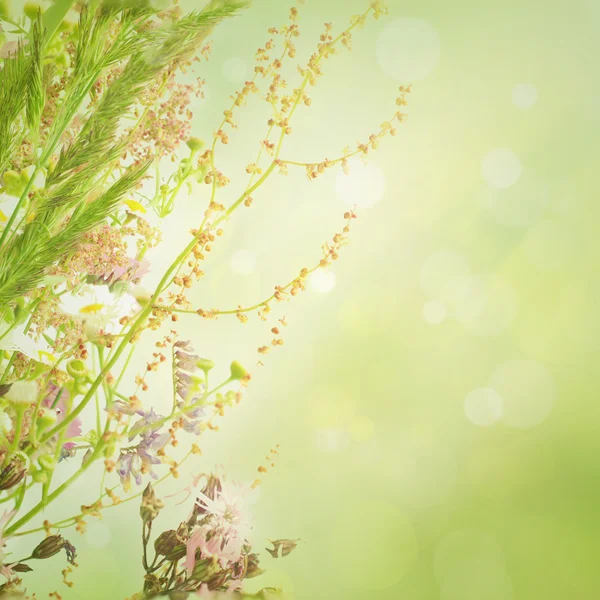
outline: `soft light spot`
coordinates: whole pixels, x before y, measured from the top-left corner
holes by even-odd
[[[492,536],[484,532],[470,529],[461,529],[453,532],[445,536],[438,545],[434,555],[433,568],[436,579],[440,581],[452,573],[461,570],[463,565],[473,563],[480,559],[495,564],[500,568],[505,569],[505,560],[503,550]]]
[[[366,489],[364,494],[358,493],[344,499],[335,514],[335,520],[331,525],[331,532],[328,536],[330,545],[328,554],[331,558],[331,563],[336,571],[332,575],[351,589],[359,588],[368,592],[364,596],[360,594],[353,596],[363,598],[373,598],[392,597],[387,594],[378,594],[373,592],[383,591],[396,584],[411,571],[417,559],[419,551],[419,544],[414,525],[408,515],[402,513],[400,507],[390,502],[382,501],[381,496]],[[357,551],[358,546],[371,551]],[[360,497],[365,495],[369,498],[368,502]]]
[[[548,220],[540,223],[531,228],[523,243],[523,248],[526,256],[530,263],[540,269],[547,271],[559,269],[571,256],[576,245],[576,241],[569,230],[557,222]]]
[[[105,306],[104,304],[98,303],[94,303],[87,305],[80,308],[79,311],[82,314],[96,314],[102,310]]]
[[[562,178],[557,181],[553,181],[551,194],[550,209],[553,213],[560,215],[566,215],[576,210],[578,206],[579,200],[575,183],[570,178]]]
[[[449,283],[444,290],[442,295],[452,308],[452,312],[458,322],[474,334],[483,336],[499,334],[510,326],[516,316],[518,307],[517,295],[512,285],[497,275],[490,276],[478,276],[457,278]]]
[[[440,580],[440,600],[497,600],[513,600],[513,591],[512,580],[504,567],[496,562],[480,557],[475,557],[470,561],[461,563],[458,568],[448,574]]]
[[[243,83],[248,78],[249,72],[249,67],[246,61],[238,57],[233,57],[225,61],[222,69],[224,77],[229,81],[233,83]]]
[[[363,443],[368,441],[373,437],[375,430],[375,426],[372,420],[365,416],[359,415],[353,417],[350,423],[349,430],[351,440],[354,441]]]
[[[534,85],[522,83],[523,84],[518,84],[513,88],[512,95],[512,101],[514,105],[521,109],[529,109],[537,102],[538,96],[537,88]]]
[[[470,392],[466,397],[464,403],[464,411],[466,416],[473,424],[484,427],[487,427],[497,422],[502,416],[502,399],[498,393],[492,388],[479,388]]]
[[[444,303],[438,300],[432,300],[427,302],[426,302],[423,308],[423,316],[426,322],[433,325],[437,325],[442,323],[446,319],[447,313],[447,309]]]
[[[306,415],[309,425],[317,430],[338,430],[346,432],[349,424],[356,413],[356,397],[349,393],[343,385],[329,385],[311,391],[307,398]]]
[[[2,222],[3,223],[8,221],[8,217],[0,210],[0,222]]]
[[[458,470],[457,462],[452,448],[434,441],[430,432],[423,434],[407,432],[399,429],[397,434],[398,440],[391,450],[382,457],[385,467],[385,472],[389,475],[394,494],[402,505],[409,506],[414,509],[421,510],[425,507],[439,506],[448,502],[455,490]]]
[[[496,369],[491,377],[489,385],[499,393],[503,401],[503,422],[512,427],[525,429],[533,427],[543,422],[551,412],[556,395],[556,391],[552,376],[548,369],[542,364],[533,360],[514,360],[505,363]]]
[[[92,522],[87,525],[87,530],[85,534],[85,540],[88,545],[94,548],[105,548],[109,543],[112,537],[110,529],[102,523]]]
[[[424,20],[417,18],[403,18],[392,21],[387,25],[379,36],[377,42],[377,58],[380,66],[386,75],[405,84],[424,79],[437,67],[440,59],[440,39],[438,33],[431,24]]]
[[[255,254],[247,250],[243,249],[235,252],[231,259],[231,268],[233,272],[244,275],[252,274],[256,267],[256,259]]]
[[[512,227],[528,227],[540,219],[549,204],[550,198],[550,190],[548,184],[537,177],[529,171],[525,171],[514,186],[507,189],[498,189],[488,190],[484,198],[485,207],[496,221],[501,224]]]
[[[349,444],[349,436],[347,432],[341,429],[329,428],[317,430],[315,437],[315,447],[322,452],[329,453],[339,452],[347,448]]]
[[[347,175],[340,169],[336,177],[336,192],[339,198],[347,205],[351,207],[369,208],[373,206],[381,200],[385,191],[385,178],[382,170],[376,165],[372,163],[365,164],[359,159],[355,158],[348,161],[348,167],[349,171]]]
[[[498,189],[503,189],[511,187],[516,183],[520,176],[522,171],[522,167],[519,159],[511,149],[507,148],[498,148],[489,152],[483,159],[481,165],[481,171],[483,177],[489,186]]]
[[[435,253],[428,258],[423,264],[420,271],[420,283],[423,290],[427,295],[433,298],[439,297],[447,283],[452,280],[469,274],[470,270],[466,259],[462,256],[452,251],[443,250]]]
[[[320,268],[308,276],[310,288],[316,292],[322,294],[326,294],[333,290],[336,284],[336,276],[334,272]]]

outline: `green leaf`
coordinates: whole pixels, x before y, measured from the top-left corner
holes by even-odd
[[[47,32],[46,41],[50,40],[53,35],[56,31],[61,23],[64,19],[74,3],[74,0],[55,0],[54,4],[46,10],[46,11],[43,15],[43,22]]]

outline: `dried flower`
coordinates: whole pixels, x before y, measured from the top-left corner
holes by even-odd
[[[164,507],[164,503],[161,500],[157,498],[151,484],[148,484],[142,495],[142,500],[140,508],[140,515],[143,522],[147,523],[155,519],[160,511]]]

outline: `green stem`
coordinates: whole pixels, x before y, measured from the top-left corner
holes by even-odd
[[[111,357],[107,362],[94,381],[85,396],[75,409],[62,421],[58,424],[43,437],[42,442],[46,441],[68,425],[79,416],[85,408],[107,374],[117,361],[127,346],[131,341],[153,310],[153,301],[161,293],[170,276],[176,269],[179,264],[184,261],[191,252],[197,243],[197,239],[195,237],[185,248],[167,270],[159,283],[151,301],[148,304],[141,312]]]
[[[3,532],[6,536],[10,535],[17,531],[21,526],[28,522],[40,512],[51,502],[60,495],[85,472],[98,456],[104,448],[104,442],[100,440],[94,452],[88,461],[83,464],[80,469],[73,474],[70,478],[48,495],[45,501],[41,501],[20,519]]]
[[[16,421],[13,440],[10,445],[4,462],[5,464],[18,447],[20,440],[24,418],[24,414],[27,408],[26,405],[15,405]]]
[[[39,170],[39,166],[36,165],[33,172],[26,185],[20,197],[18,202],[9,219],[5,226],[1,236],[0,237],[0,247],[2,246],[6,238],[10,232],[13,224],[17,217],[18,213],[26,199],[31,188],[33,184],[34,179],[37,174]]]
[[[56,528],[64,528],[72,526],[80,517],[84,516],[82,512],[79,514],[62,520],[52,524],[51,527]],[[44,526],[43,526],[20,532],[16,532],[11,535],[14,537],[19,537],[46,530]],[[119,503],[109,505],[102,507],[105,509],[120,505],[131,501],[139,497],[143,494],[143,490],[126,498]],[[164,481],[172,475],[170,471],[153,484],[155,487]],[[183,464],[192,454],[190,450],[180,462],[179,465]],[[99,497],[99,500],[109,495],[106,492]],[[113,486],[110,491],[114,491],[118,486]]]

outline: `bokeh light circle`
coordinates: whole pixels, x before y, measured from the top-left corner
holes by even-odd
[[[484,532],[473,529],[462,529],[452,532],[443,538],[436,549],[433,560],[433,570],[439,586],[441,600],[498,600],[512,600],[513,596],[512,582],[506,569],[506,561],[501,547],[493,537]]]
[[[443,291],[442,296],[452,308],[452,312],[457,321],[467,329],[476,335],[485,336],[499,334],[508,328],[516,317],[518,309],[518,301],[516,293],[511,284],[496,274],[489,276],[467,276],[454,279],[447,284]]]
[[[352,419],[349,425],[349,434],[352,441],[363,443],[368,441],[373,438],[375,431],[375,425],[369,417],[362,415],[355,415]]]
[[[433,569],[435,577],[439,582],[453,573],[461,570],[464,564],[470,565],[480,560],[497,565],[500,569],[505,570],[505,558],[502,548],[492,536],[484,532],[473,529],[462,529],[450,533],[441,540],[436,549],[433,561]]]
[[[573,254],[573,250],[576,244],[571,232],[564,226],[555,221],[546,220],[537,224],[530,229],[523,243],[524,253],[530,263],[541,270],[550,271],[561,268]]]
[[[514,596],[511,578],[505,569],[499,564],[481,557],[477,557],[468,562],[463,563],[455,570],[444,577],[440,582],[440,600],[512,600]]]
[[[348,175],[341,170],[337,173],[336,180],[336,192],[338,196],[347,206],[351,207],[370,208],[379,202],[382,198],[384,194],[386,185],[385,177],[381,168],[371,162],[366,164],[359,159],[354,158],[348,161]]]
[[[521,162],[513,150],[506,148],[498,148],[491,151],[482,159],[481,168],[481,172],[484,179],[490,187],[497,189],[503,189],[508,188],[514,185],[520,177],[522,170]]]
[[[464,411],[465,415],[473,424],[484,427],[489,427],[501,419],[503,413],[502,406],[502,397],[492,388],[478,388],[471,391],[466,397],[464,401]]]
[[[315,434],[315,447],[320,451],[326,453],[333,453],[345,450],[349,445],[350,437],[347,431],[336,428],[325,428],[321,429],[318,429]]]
[[[425,507],[431,507],[443,505],[448,502],[456,488],[458,469],[458,464],[453,450],[450,446],[436,442],[428,435],[423,436],[419,434],[408,432],[401,432],[399,441],[383,459],[385,466],[385,472],[389,474],[393,483],[394,493],[400,504],[416,510],[421,510]]]
[[[229,81],[233,83],[243,83],[248,77],[250,71],[248,63],[244,60],[238,57],[232,57],[225,61],[222,68],[224,77]]]
[[[449,281],[453,279],[468,275],[470,271],[466,259],[461,255],[449,250],[441,250],[428,257],[420,269],[420,283],[423,290],[430,298],[438,298]]]
[[[377,58],[380,66],[386,75],[398,81],[406,84],[423,79],[432,73],[439,63],[441,50],[439,34],[429,22],[418,18],[401,18],[388,23],[377,39]]]
[[[231,268],[233,272],[245,275],[251,274],[256,269],[256,256],[251,252],[242,248],[234,253],[231,259]]]
[[[535,105],[538,99],[538,93],[537,89],[533,84],[522,83],[517,85],[513,88],[512,95],[512,101],[514,105],[521,109],[528,109]]]
[[[308,278],[310,287],[315,293],[324,294],[331,292],[334,288],[336,284],[336,274],[332,271],[320,268],[310,274]]]
[[[429,300],[423,307],[423,312],[422,310],[423,317],[427,323],[434,325],[442,324],[447,316],[447,309],[445,304],[438,300]]]
[[[384,590],[398,583],[412,568],[416,561],[419,551],[417,535],[412,521],[399,510],[398,506],[372,497],[367,491],[367,495],[361,503],[360,495],[340,508],[334,527],[331,550],[335,561],[334,566],[349,587],[359,588],[370,592]],[[353,523],[350,528],[347,523]]]
[[[511,427],[527,429],[536,426],[543,422],[551,412],[556,394],[556,388],[550,371],[542,364],[533,360],[512,360],[501,365],[493,373],[489,383],[490,387],[496,390],[502,398],[503,404],[503,422]]]
[[[550,198],[550,190],[548,184],[527,170],[516,184],[508,189],[489,190],[484,198],[485,206],[495,221],[503,225],[513,227],[527,227],[537,222],[543,214],[549,204]]]

